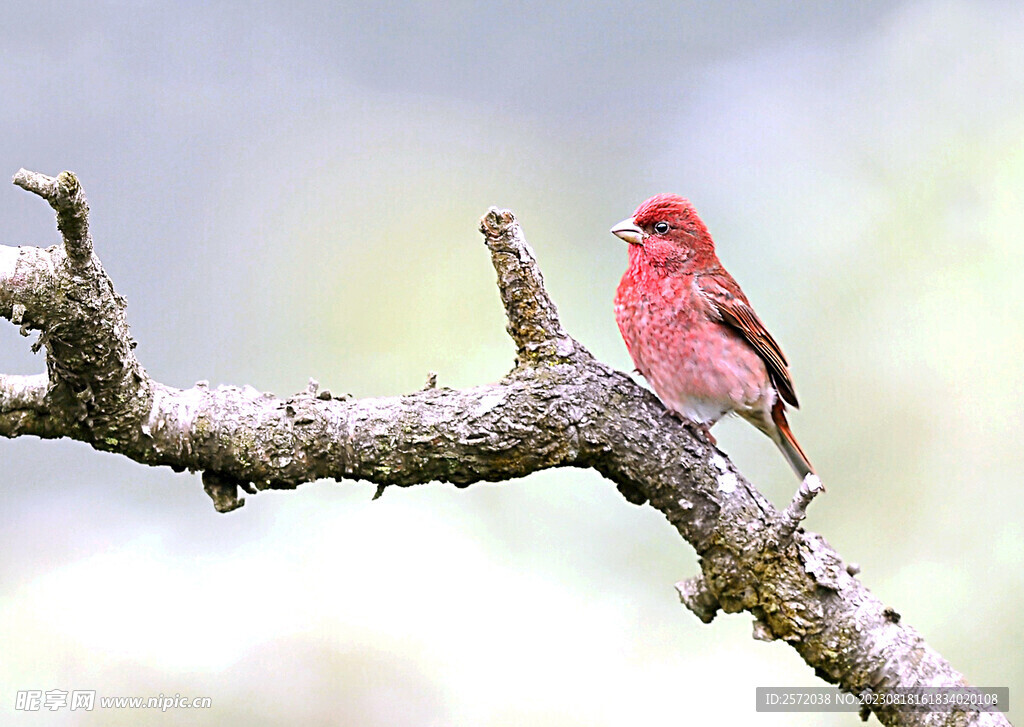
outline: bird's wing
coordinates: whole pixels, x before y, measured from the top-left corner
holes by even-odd
[[[698,284],[701,290],[723,321],[740,332],[747,341],[764,361],[774,384],[783,400],[795,407],[799,406],[786,359],[779,345],[767,330],[732,277],[722,269],[718,269],[712,274],[699,276]]]

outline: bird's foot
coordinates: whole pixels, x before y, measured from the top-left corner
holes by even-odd
[[[707,442],[712,446],[717,447],[717,441],[710,431],[711,425],[707,423],[694,422],[677,415],[678,418],[690,427],[692,431],[706,439]]]

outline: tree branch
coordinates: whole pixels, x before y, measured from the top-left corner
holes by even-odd
[[[561,325],[556,308],[546,291],[541,273],[532,250],[526,243],[520,226],[510,211],[491,207],[481,220],[480,229],[485,236],[485,242],[491,253],[492,263],[498,275],[498,285],[508,320],[507,331],[517,345],[520,361],[529,361],[544,358],[567,358],[581,347],[566,334]]]
[[[203,472],[203,485],[220,512],[241,506],[238,490],[288,489],[316,479],[366,479],[383,487],[441,481],[459,485],[516,478],[551,466],[591,467],[615,482],[626,499],[658,508],[700,555],[702,575],[677,587],[685,604],[706,623],[720,610],[753,614],[757,639],[787,641],[824,680],[853,693],[886,693],[903,686],[965,686],[963,677],[864,587],[822,537],[797,527],[818,486],[806,482],[782,515],[707,440],[673,418],[650,392],[600,362],[563,330],[533,254],[511,212],[491,208],[481,222],[518,356],[514,369],[497,383],[458,390],[429,386],[407,396],[353,400],[318,391],[315,383],[291,397],[276,397],[248,387],[196,385],[183,391],[153,381],[135,358],[122,300],[92,251],[86,199],[75,176],[66,171],[55,179],[22,170],[14,179],[18,185],[47,199],[56,211],[63,245],[45,249],[0,247],[0,316],[40,335],[35,347],[46,348],[46,375],[0,377],[0,436],[70,437],[143,463]],[[886,725],[1008,724],[1002,714],[878,711],[877,716]]]

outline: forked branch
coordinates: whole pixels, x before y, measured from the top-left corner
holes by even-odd
[[[0,436],[70,437],[149,465],[203,472],[203,484],[218,510],[228,511],[244,503],[237,490],[288,489],[316,479],[364,479],[383,487],[441,481],[460,485],[517,478],[553,466],[591,467],[616,483],[626,499],[658,508],[700,555],[701,576],[679,586],[684,603],[706,623],[720,610],[753,614],[757,639],[787,641],[823,679],[853,693],[889,693],[904,686],[965,686],[964,678],[865,588],[821,536],[801,530],[799,523],[818,486],[805,482],[785,514],[780,514],[704,437],[672,418],[650,392],[598,361],[563,329],[532,251],[512,213],[492,208],[480,221],[518,354],[514,368],[497,383],[458,390],[430,386],[405,396],[356,400],[334,397],[313,385],[289,397],[279,397],[247,387],[197,385],[184,391],[153,381],[136,359],[122,300],[96,258],[88,228],[88,204],[77,178],[67,171],[54,178],[21,170],[14,183],[45,198],[56,211],[63,244],[46,249],[0,247],[0,314],[27,333],[40,332],[35,347],[46,350],[46,373],[35,376],[0,376]],[[886,725],[1008,725],[1001,713],[910,712],[879,708],[876,715]]]

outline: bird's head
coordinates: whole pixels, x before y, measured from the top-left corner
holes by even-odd
[[[715,257],[713,242],[704,224],[689,201],[677,195],[665,193],[654,196],[642,203],[632,216],[614,226],[611,232],[631,245],[631,258],[642,250],[643,257],[656,266],[678,266],[689,263],[688,267],[694,267],[713,261]]]

